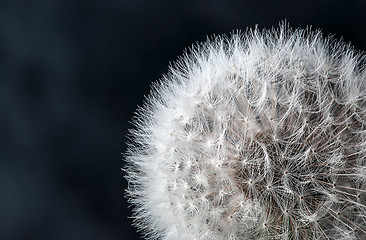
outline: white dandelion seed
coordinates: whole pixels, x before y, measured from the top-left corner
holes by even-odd
[[[181,240],[262,239],[366,239],[366,122],[365,81],[366,73],[362,65],[364,55],[357,53],[344,43],[323,37],[319,31],[303,30],[292,30],[282,23],[278,29],[260,31],[256,29],[234,34],[230,38],[217,37],[197,46],[176,63],[159,83],[153,86],[153,90],[143,107],[139,109],[126,156],[126,177],[129,183],[127,196],[134,207],[135,224],[145,235],[147,239]]]

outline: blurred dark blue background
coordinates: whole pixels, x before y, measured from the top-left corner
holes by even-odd
[[[60,240],[139,239],[139,235],[132,226],[129,218],[131,211],[122,195],[127,182],[123,179],[121,152],[125,151],[126,131],[133,126],[129,122],[137,105],[141,105],[150,88],[150,84],[166,72],[170,61],[174,61],[192,43],[205,40],[207,35],[228,34],[235,29],[245,29],[259,23],[259,28],[277,26],[279,21],[286,19],[292,27],[304,27],[308,25],[323,29],[325,34],[335,34],[336,38],[344,37],[346,42],[351,42],[358,50],[366,50],[366,38],[365,1],[290,1],[247,1],[187,0],[183,1],[159,0],[155,1],[129,0],[19,1],[0,1],[0,202],[0,240],[46,239]]]

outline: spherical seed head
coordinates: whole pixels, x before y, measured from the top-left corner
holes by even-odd
[[[165,77],[157,84],[144,105],[138,112],[135,122],[136,128],[131,131],[131,141],[126,156],[126,177],[129,183],[127,195],[134,208],[135,224],[151,239],[177,240],[190,239],[366,239],[366,187],[365,80],[366,74],[361,64],[364,57],[340,42],[322,38],[321,33],[308,30],[293,30],[282,24],[279,29],[260,31],[256,29],[234,34],[230,38],[217,37],[197,46],[176,63]]]

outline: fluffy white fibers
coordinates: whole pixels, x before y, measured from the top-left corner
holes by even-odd
[[[134,207],[135,224],[147,239],[182,240],[267,239],[366,239],[366,107],[364,57],[342,42],[323,37],[319,31],[306,30],[294,30],[282,23],[278,29],[260,31],[256,29],[234,34],[230,37],[215,37],[192,49],[179,60],[153,89],[143,107],[139,109],[134,121],[135,127],[131,132],[129,148],[126,154],[126,177],[129,183],[126,196]]]

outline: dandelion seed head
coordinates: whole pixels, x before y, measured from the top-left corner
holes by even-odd
[[[153,89],[145,104],[138,112],[134,122],[136,127],[131,132],[131,140],[126,156],[126,177],[129,183],[127,195],[134,208],[135,225],[145,234],[146,239],[182,240],[237,239],[366,239],[366,165],[365,69],[361,66],[365,56],[356,52],[344,43],[323,37],[319,31],[292,29],[282,23],[278,29],[260,31],[256,28],[243,33],[235,33],[228,37],[216,37],[196,46],[175,64],[159,83],[153,85]]]

